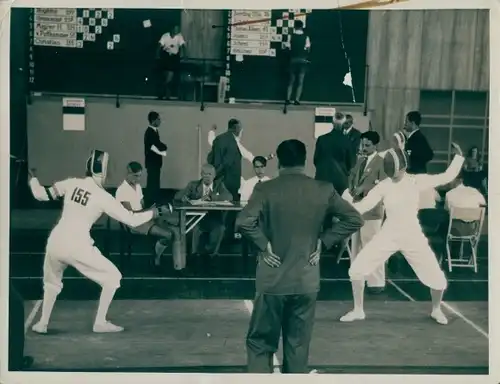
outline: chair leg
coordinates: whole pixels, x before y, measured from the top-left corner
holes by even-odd
[[[474,271],[476,274],[478,270],[477,263],[477,252],[478,242],[476,241],[471,241],[470,246],[471,244],[471,250],[472,256],[471,254],[474,270]]]
[[[449,241],[448,239],[446,242],[446,249],[448,264],[448,269],[450,273],[452,270],[451,253]]]

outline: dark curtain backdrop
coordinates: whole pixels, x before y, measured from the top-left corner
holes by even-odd
[[[32,89],[37,91],[66,92],[70,93],[119,94],[137,95],[154,93],[154,83],[153,79],[155,75],[154,60],[157,44],[162,34],[166,32],[171,25],[180,25],[181,10],[161,9],[114,9],[114,18],[108,21],[108,26],[102,28],[102,34],[96,36],[96,40],[91,42],[84,42],[83,48],[64,48],[40,46],[34,46],[34,56],[35,74]],[[114,44],[114,50],[107,50],[107,42],[112,41],[115,34],[120,35],[120,42]],[[149,28],[144,28],[143,20],[150,20],[153,25]],[[82,9],[77,9],[81,15]]]
[[[344,76],[348,71],[348,65],[342,48],[339,15],[342,23],[345,48],[350,59],[356,102],[364,102],[364,93],[368,24],[368,11],[314,10],[307,15],[306,26],[306,32],[310,37],[312,46],[310,58],[311,62],[306,77],[302,100],[306,101],[329,102],[352,102],[351,90],[343,85]],[[277,52],[276,57],[245,56],[243,62],[237,62],[234,55],[230,56],[231,73],[230,78],[230,96],[238,99],[283,100],[285,96],[287,77],[287,62],[285,53],[273,43]],[[284,10],[272,10],[273,26]]]

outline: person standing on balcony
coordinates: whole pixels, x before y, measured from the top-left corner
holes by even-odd
[[[309,36],[304,31],[304,23],[300,20],[295,20],[294,27],[294,32],[289,42],[284,43],[285,48],[289,50],[290,57],[289,72],[289,81],[287,90],[286,103],[290,104],[295,83],[296,84],[294,104],[296,105],[300,105],[300,100],[302,93],[305,74],[307,66],[310,63],[308,59],[311,46],[311,42]]]
[[[173,84],[175,84],[179,74],[181,55],[183,57],[186,43],[180,31],[179,26],[174,25],[169,31],[162,35],[158,45],[157,54],[157,58],[161,75],[161,80],[159,84],[159,99],[169,99],[174,90]]]

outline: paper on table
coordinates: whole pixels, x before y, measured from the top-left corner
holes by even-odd
[[[228,201],[207,201],[193,200],[195,201],[190,201],[191,204],[197,206],[209,205],[210,206],[218,205],[225,206],[232,206],[233,204],[232,202]]]

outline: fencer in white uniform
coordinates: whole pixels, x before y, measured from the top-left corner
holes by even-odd
[[[375,186],[360,202],[352,204],[361,214],[370,210],[382,201],[386,211],[386,219],[380,231],[361,251],[351,265],[349,272],[353,290],[354,308],[340,319],[343,323],[365,319],[365,315],[363,303],[365,278],[389,259],[389,257],[398,251],[402,253],[422,283],[431,289],[432,307],[431,317],[440,324],[447,324],[447,319],[441,308],[442,297],[447,285],[447,280],[427,239],[423,233],[418,219],[419,199],[421,191],[451,183],[458,175],[464,162],[462,151],[458,145],[452,144],[455,156],[451,164],[444,173],[433,175],[422,174],[416,175],[410,175],[405,172],[407,165],[407,155],[399,148],[390,149],[384,158],[384,164],[385,172],[389,177]]]
[[[106,318],[108,310],[116,291],[120,286],[122,275],[112,262],[107,259],[94,244],[90,234],[91,228],[103,213],[120,222],[132,227],[137,227],[160,215],[163,208],[156,208],[138,213],[134,213],[127,210],[108,193],[102,186],[105,179],[109,155],[105,152],[94,150],[87,162],[86,178],[71,178],[57,182],[48,188],[41,186],[32,169],[29,184],[34,197],[41,202],[63,198],[63,207],[61,216],[58,222],[51,232],[48,238],[43,268],[43,280],[44,290],[41,319],[31,328],[35,333],[46,334],[50,318],[56,299],[63,286],[62,280],[64,271],[67,266],[72,266],[85,276],[102,287],[98,308],[93,328],[96,333],[119,332],[124,329],[109,322]]]

